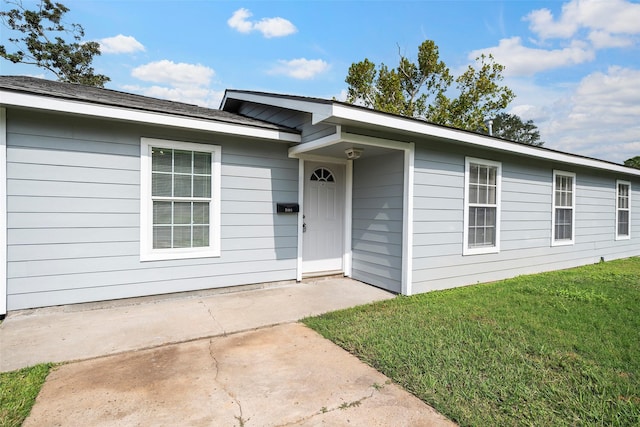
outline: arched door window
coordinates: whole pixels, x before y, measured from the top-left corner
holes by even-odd
[[[315,169],[310,178],[311,181],[330,182],[335,182],[334,177],[331,171],[325,168],[322,167]]]

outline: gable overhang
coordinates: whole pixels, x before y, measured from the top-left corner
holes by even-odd
[[[381,112],[340,102],[309,98],[262,93],[229,90],[225,94],[221,108],[232,102],[251,102],[307,112],[312,115],[312,125],[324,122],[338,126],[396,133],[403,136],[403,140],[415,140],[419,138],[432,138],[455,144],[459,144],[536,159],[640,177],[640,170],[614,163],[546,148],[530,146],[493,137],[433,124],[420,120]],[[336,134],[306,142],[290,152],[297,155],[318,146],[343,142],[339,137],[339,128]]]
[[[0,107],[15,107],[70,114],[89,117],[110,119],[128,122],[163,126],[191,130],[219,133],[238,136],[263,139],[291,143],[298,143],[302,140],[299,134],[265,127],[227,123],[219,121],[177,115],[175,114],[147,111],[130,108],[79,101],[11,91],[0,90]]]

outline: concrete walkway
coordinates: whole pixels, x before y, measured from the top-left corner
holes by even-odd
[[[303,317],[394,297],[386,292],[349,279],[339,278],[292,285],[215,295],[191,294],[169,298],[145,298],[109,303],[57,307],[11,313],[0,326],[0,370],[8,371],[42,362],[76,361],[59,367],[50,374],[25,425],[95,426],[164,425],[221,426],[305,426],[328,425],[381,426],[443,426],[452,424],[427,405],[395,385],[382,375],[296,321]]]

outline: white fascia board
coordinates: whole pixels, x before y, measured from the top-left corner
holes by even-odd
[[[570,154],[538,149],[527,145],[503,141],[495,138],[478,135],[454,129],[434,125],[416,120],[384,114],[371,110],[358,109],[336,104],[333,109],[333,118],[359,122],[365,125],[372,124],[422,135],[453,140],[484,148],[497,150],[505,152],[585,167],[606,170],[640,177],[640,171],[620,165],[613,164],[594,159],[583,158]]]
[[[301,141],[300,135],[269,129],[219,122],[210,120],[177,116],[167,113],[150,112],[114,106],[110,106],[72,100],[61,99],[30,94],[18,93],[10,91],[0,91],[1,106],[8,106],[23,107],[95,117],[166,126],[219,133],[296,143]]]
[[[274,96],[267,94],[239,92],[228,90],[225,95],[221,104],[223,110],[228,99],[232,99],[266,105],[280,108],[296,110],[312,114],[312,124],[315,125],[333,116],[333,109],[335,107],[331,104],[325,104],[309,100],[295,99],[284,96]]]
[[[321,148],[333,145],[343,141],[341,126],[336,126],[336,132],[334,133],[318,139],[291,147],[288,151],[288,156],[291,158],[296,158],[305,153]]]

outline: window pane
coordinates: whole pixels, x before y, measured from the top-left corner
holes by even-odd
[[[173,230],[173,248],[186,248],[191,247],[191,226],[175,226]]]
[[[556,209],[555,228],[555,240],[572,240],[572,209]]]
[[[172,154],[173,150],[161,148],[153,147],[152,150],[152,171],[169,172],[169,174],[172,170]]]
[[[153,201],[153,225],[160,224],[171,224],[172,212],[171,210],[172,206],[172,202],[161,202]]]
[[[470,167],[469,182],[472,183],[478,183],[479,181],[479,167],[475,164],[471,164]]]
[[[193,197],[200,197],[211,198],[211,176],[193,176],[193,183],[194,186],[193,191]]]
[[[174,175],[174,197],[192,197],[191,187],[192,175]]]
[[[192,174],[192,152],[188,151],[184,151],[174,150],[174,173]]]
[[[491,167],[488,169],[489,173],[488,184],[495,186],[497,182],[497,168],[493,167]]]
[[[193,203],[193,224],[209,224],[209,203]]]
[[[194,166],[193,173],[196,174],[211,175],[211,153],[194,152],[194,156],[193,160],[194,162]]]
[[[153,226],[153,249],[160,249],[171,248],[171,226]]]
[[[172,192],[171,179],[171,175],[162,173],[152,173],[152,196],[168,197],[172,197],[171,190]]]
[[[193,247],[200,247],[209,246],[209,226],[193,226]]]
[[[629,211],[625,210],[620,210],[622,211],[618,211],[618,235],[621,236],[625,236],[629,235]]]
[[[173,224],[191,224],[191,202],[175,202],[174,205],[174,219]]]
[[[490,204],[496,204],[496,188],[494,187],[489,187],[488,190],[487,199],[487,203]]]
[[[481,204],[487,204],[488,196],[488,189],[486,186],[482,186],[478,188],[478,203]]]

